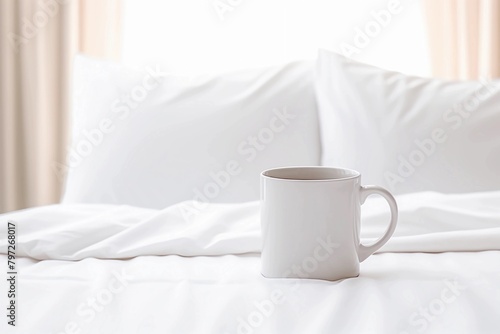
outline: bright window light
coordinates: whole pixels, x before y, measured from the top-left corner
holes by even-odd
[[[385,68],[416,75],[430,76],[430,67],[424,23],[419,1],[395,0],[287,0],[187,0],[179,1],[167,0],[125,0],[123,53],[122,58],[125,63],[138,66],[147,63],[158,63],[173,73],[184,74],[210,73],[250,67],[256,67],[302,59],[315,59],[318,47],[345,53],[355,59]]]

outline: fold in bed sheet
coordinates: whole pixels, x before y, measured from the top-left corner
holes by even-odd
[[[106,259],[122,259],[148,255],[175,255],[190,256],[259,253],[261,247],[259,202],[236,204],[202,204],[193,202],[184,202],[161,210],[147,209],[127,206],[105,205],[56,205],[34,208],[0,215],[2,221],[10,220],[16,222],[18,230],[17,255],[37,259],[79,260],[91,257]],[[500,250],[500,192],[493,192],[447,195],[429,192],[397,196],[400,214],[397,228],[393,237],[379,252],[432,252]],[[369,242],[384,233],[389,217],[387,204],[381,198],[370,198],[362,207],[362,221],[361,236],[364,242]],[[5,252],[7,241],[4,234],[0,239],[0,252]]]

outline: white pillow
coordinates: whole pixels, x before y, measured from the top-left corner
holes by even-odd
[[[162,208],[179,201],[196,200],[203,202],[238,202],[259,199],[259,175],[262,170],[272,167],[290,165],[320,165],[320,142],[313,82],[314,62],[298,62],[278,67],[241,71],[217,76],[183,77],[161,74],[161,70],[154,67],[140,71],[131,70],[114,63],[78,57],[75,64],[73,143],[67,164],[55,164],[59,174],[68,173],[63,202],[115,203],[154,208]]]
[[[444,192],[466,192],[496,190],[500,189],[500,81],[465,82],[418,78],[384,70],[356,62],[339,55],[320,49],[316,67],[316,89],[322,138],[322,164],[352,168],[361,171],[364,184],[376,184],[384,186],[396,193],[403,193],[428,190]]]

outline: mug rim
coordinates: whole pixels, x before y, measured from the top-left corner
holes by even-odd
[[[268,169],[261,172],[261,177],[273,180],[285,181],[296,182],[329,182],[342,181],[354,179],[360,177],[361,173],[353,169],[339,167],[321,166],[288,166],[284,167],[277,167]],[[267,175],[265,173],[284,171],[293,169],[301,170],[307,169],[316,170],[341,171],[350,173],[351,175],[343,177],[333,177],[317,178],[307,179],[291,178],[275,176]]]

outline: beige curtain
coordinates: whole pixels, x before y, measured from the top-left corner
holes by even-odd
[[[424,9],[427,23],[434,76],[449,79],[477,79],[483,77],[500,77],[500,0],[424,0]]]
[[[119,52],[121,5],[120,0],[0,0],[0,202],[0,212],[4,212],[29,207],[59,202],[64,180],[55,172],[54,163],[64,161],[69,135],[70,100],[72,61],[75,54],[80,52],[99,57],[117,59]]]

